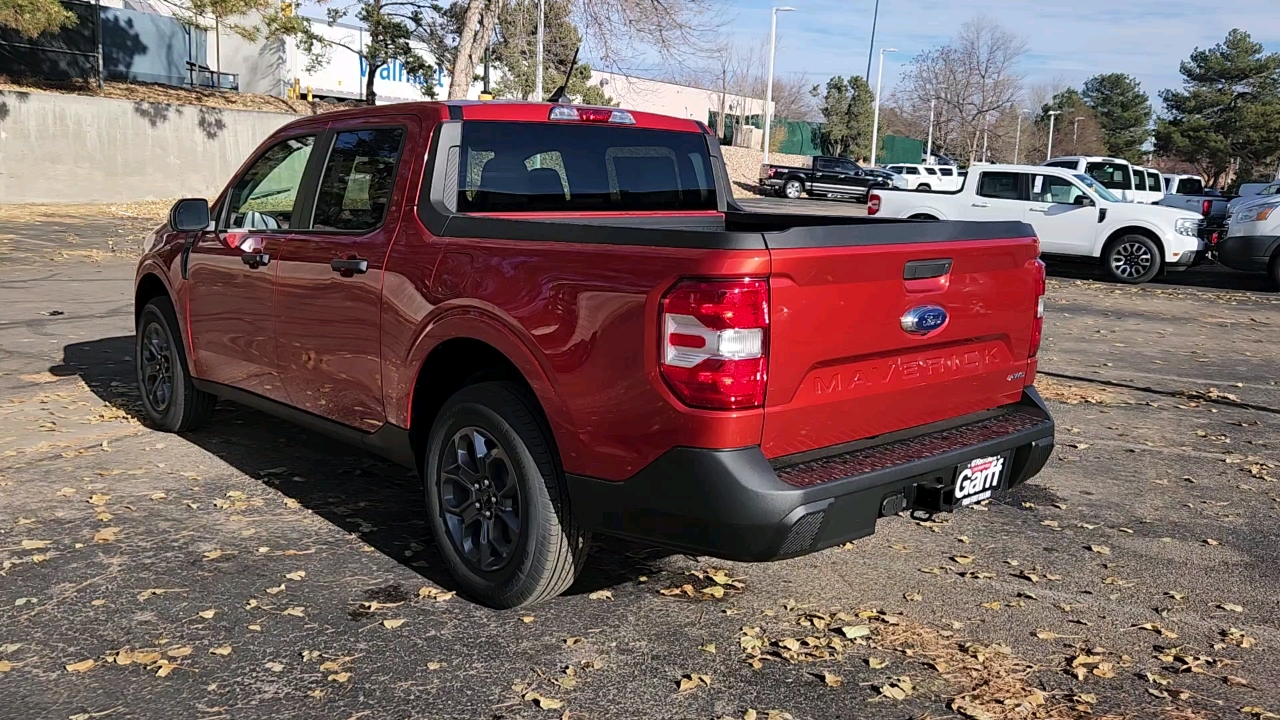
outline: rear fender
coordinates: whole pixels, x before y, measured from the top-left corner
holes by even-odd
[[[500,352],[515,366],[532,390],[547,417],[562,453],[566,450],[565,443],[576,441],[576,436],[571,430],[571,416],[556,390],[547,360],[537,349],[537,345],[519,323],[496,308],[482,303],[468,302],[443,306],[423,323],[404,366],[414,369],[412,373],[405,375],[408,386],[400,388],[394,406],[389,398],[388,409],[399,416],[392,421],[408,427],[412,408],[414,384],[431,351],[447,340],[465,338],[486,343]]]

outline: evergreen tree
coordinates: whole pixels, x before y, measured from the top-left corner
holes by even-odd
[[[1085,82],[1081,93],[1082,99],[1096,114],[1100,125],[1107,154],[1140,163],[1143,155],[1142,147],[1149,138],[1152,110],[1149,98],[1135,78],[1121,73],[1108,73],[1095,76]]]
[[[874,111],[872,90],[862,77],[854,75],[847,78],[836,76],[829,79],[824,92],[815,84],[810,93],[820,100],[820,111],[824,119],[822,138],[825,152],[835,156],[865,158],[870,156]]]

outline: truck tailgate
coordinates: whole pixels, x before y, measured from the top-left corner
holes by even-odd
[[[1038,296],[1037,242],[1029,226],[1019,223],[911,223],[880,226],[801,228],[766,235],[772,261],[769,371],[762,448],[769,459],[835,446],[1019,401],[1024,386]],[[904,329],[905,317],[915,309],[925,320],[913,333]]]

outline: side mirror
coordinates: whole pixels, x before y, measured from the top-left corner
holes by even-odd
[[[1080,195],[1075,198],[1073,205],[1091,207],[1095,206],[1093,199],[1086,195]]]
[[[862,177],[866,175],[865,171],[864,171],[860,169],[859,170],[855,170],[853,174],[857,177]]]
[[[173,230],[181,232],[192,232],[205,230],[210,225],[210,208],[207,200],[203,198],[185,198],[177,201],[172,207],[169,213],[169,225]]]

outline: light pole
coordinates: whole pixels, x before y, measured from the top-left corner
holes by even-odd
[[[544,100],[543,86],[544,44],[544,23],[545,11],[544,0],[538,0],[538,14],[536,36],[536,65],[534,99],[536,103]]]
[[[875,167],[878,148],[878,127],[879,121],[884,63],[884,57],[886,53],[893,53],[898,51],[893,48],[888,48],[880,50],[880,56],[874,108],[872,144],[869,165],[871,167]]]
[[[1020,158],[1020,136],[1023,113],[1030,113],[1030,110],[1024,109],[1018,109],[1017,114],[1017,129],[1015,139],[1015,144],[1013,164],[1019,164]]]
[[[773,7],[772,12],[768,69],[764,114],[763,161],[766,166],[769,162],[771,125],[772,88],[774,75],[774,64],[776,48],[776,36],[777,16],[779,12],[795,11],[792,7],[782,6],[784,7]]]
[[[876,0],[873,16],[873,23],[868,54],[868,61],[865,79],[869,85],[870,72],[873,58],[875,38],[878,21],[878,8],[881,0]]]
[[[988,161],[989,125],[989,114],[984,116],[983,143],[982,160],[984,163]]]
[[[926,163],[933,164],[932,148],[933,140],[935,112],[936,99],[931,100],[929,125],[927,147],[925,159]]]
[[[1050,111],[1048,114],[1050,121],[1050,126],[1048,138],[1048,144],[1046,158],[1046,162],[1052,159],[1052,148],[1054,128],[1055,120],[1057,115],[1061,114],[1061,111]]]
[[[1073,125],[1073,153],[1078,154],[1078,127],[1080,122],[1086,118],[1082,117],[1075,117]]]

